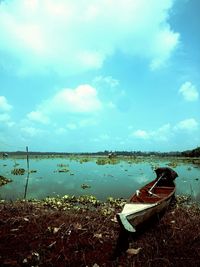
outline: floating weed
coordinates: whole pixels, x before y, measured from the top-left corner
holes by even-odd
[[[63,168],[64,167],[68,167],[70,165],[66,164],[57,164],[57,166]]]
[[[30,170],[29,173],[36,173],[38,171],[36,170]]]
[[[87,189],[91,188],[91,186],[87,184],[82,184],[81,187],[83,189]]]
[[[186,204],[190,204],[192,202],[192,198],[191,195],[177,195],[176,198],[177,205]]]
[[[0,175],[0,186],[6,185],[7,183],[12,182],[12,180]]]
[[[167,164],[169,167],[176,168],[178,165],[178,163],[174,161],[170,162]]]
[[[90,195],[82,195],[77,197],[73,195],[72,196],[68,195],[64,195],[63,197],[58,197],[60,196],[54,197],[48,197],[43,200],[43,202],[44,206],[53,207],[51,208],[58,209],[65,209],[63,210],[70,209],[76,209],[76,211],[78,206],[80,209],[80,205],[88,205],[88,208],[92,207],[96,207],[100,205],[100,201],[94,196]]]
[[[96,164],[99,165],[114,164],[118,164],[119,163],[119,159],[113,158],[99,158],[98,160],[97,158]]]
[[[84,163],[91,161],[91,159],[87,158],[83,158],[79,159],[79,161],[81,164]]]
[[[61,168],[63,169],[59,169],[58,172],[64,172],[65,173],[70,171],[70,170],[66,168]]]
[[[112,211],[110,208],[102,208],[100,212],[101,212],[102,215],[106,216],[111,215]]]
[[[99,199],[98,201],[97,198],[95,196],[89,195],[83,195],[78,197],[77,198],[77,202],[81,204],[91,204],[95,206],[99,205],[100,203]]]
[[[106,203],[110,204],[108,205],[115,208],[119,208],[123,206],[125,206],[123,205],[127,202],[122,198],[118,198],[108,197]]]
[[[11,172],[12,174],[17,175],[24,175],[25,173],[25,169],[21,168],[14,168]]]

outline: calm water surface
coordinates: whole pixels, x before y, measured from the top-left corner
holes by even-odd
[[[167,165],[170,161],[156,161],[143,161],[139,163],[130,162],[123,160],[116,164],[97,165],[95,159],[82,163],[76,159],[72,160],[68,158],[45,158],[43,159],[30,159],[30,170],[38,170],[34,173],[30,173],[28,183],[27,198],[33,198],[42,199],[48,196],[54,196],[58,195],[62,196],[66,194],[79,196],[77,195],[90,194],[95,195],[98,199],[103,200],[110,196],[118,198],[120,197],[127,198],[137,189],[156,177],[153,169],[158,166],[162,167]],[[27,172],[23,175],[14,175],[10,172],[15,168],[27,168],[26,159],[15,159],[9,158],[4,160],[0,159],[0,175],[2,175],[13,180],[12,182],[0,187],[0,199],[14,200],[18,198],[23,199],[27,177]],[[176,189],[177,194],[190,194],[195,200],[200,201],[200,168],[191,164],[179,164],[177,167],[173,168],[178,174],[180,176],[176,179],[177,191]],[[67,168],[70,172],[58,172],[58,169]],[[91,187],[90,188],[82,189],[81,185],[85,184]],[[59,167],[60,163],[65,165],[68,167]]]

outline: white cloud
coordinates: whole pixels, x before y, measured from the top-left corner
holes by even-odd
[[[33,121],[38,122],[45,124],[49,123],[50,120],[49,119],[45,114],[39,111],[33,111],[27,114],[28,119]]]
[[[54,95],[51,99],[47,100],[41,108],[47,112],[61,112],[82,113],[88,113],[97,111],[101,109],[102,105],[97,95],[97,92],[95,88],[89,85],[85,84],[86,85],[81,85],[74,89],[70,89],[68,88],[60,90],[58,93]]]
[[[191,119],[186,119],[179,122],[174,128],[176,130],[182,130],[193,131],[198,129],[198,122],[193,118],[189,118]]]
[[[7,97],[1,96],[0,97],[0,119],[1,127],[4,123],[4,126],[8,127],[12,127],[15,123],[11,120],[11,115],[10,117],[9,111],[13,108],[8,102],[6,98]]]
[[[188,81],[181,85],[181,86],[179,90],[179,92],[183,97],[186,101],[197,101],[199,97],[199,94],[197,88],[190,82]]]
[[[139,129],[140,130],[137,130],[133,132],[133,136],[134,136],[141,139],[149,139],[150,137],[150,133],[147,132],[147,131]]]
[[[133,136],[141,139],[148,140],[166,141],[168,140],[172,133],[171,132],[171,128],[170,124],[166,124],[153,131],[149,131],[143,130],[140,129],[133,132],[132,135]]]
[[[32,121],[39,122],[45,124],[49,123],[51,117],[51,121],[59,120],[60,114],[66,115],[66,113],[77,114],[94,114],[102,108],[102,104],[98,97],[97,92],[95,88],[91,86],[86,84],[87,85],[81,85],[74,89],[66,88],[61,90],[38,106],[37,110],[31,112],[27,114],[28,119]],[[70,123],[65,126],[69,129],[75,129],[76,125]],[[84,123],[83,119],[79,122],[80,126],[84,126],[85,122]]]
[[[179,37],[180,37],[178,33],[172,33],[167,27],[166,29],[158,33],[157,36],[154,41],[155,41],[155,44],[153,44],[153,49],[155,56],[152,60],[150,66],[152,70],[155,70],[164,65],[166,61],[170,58],[170,56],[173,51],[177,46],[179,41]]]
[[[8,127],[11,127],[16,124],[11,120],[11,119],[10,115],[6,113],[2,113],[1,115],[0,113],[0,123],[3,124]]]
[[[0,111],[10,111],[12,108],[13,107],[9,104],[8,103],[7,99],[5,98],[7,97],[1,96],[0,97]]]
[[[150,129],[149,131],[140,129],[135,131],[130,135],[133,137],[134,137],[145,140],[152,141],[166,142],[169,141],[170,138],[175,136],[177,134],[177,130],[178,131],[184,132],[182,131],[190,132],[194,131],[198,129],[198,122],[193,118],[189,118],[191,119],[186,119],[179,122],[174,126],[172,127],[169,123],[165,124],[159,128],[152,131]]]
[[[171,127],[169,123],[164,125],[154,132],[152,134],[155,139],[163,141],[167,141],[171,135],[172,134],[171,129]]]
[[[77,0],[59,0],[55,1],[51,0],[40,1],[36,0],[13,0],[11,1],[3,1],[0,6],[0,33],[1,37],[0,50],[11,56],[16,60],[17,58],[16,69],[22,72],[35,71],[46,71],[46,69],[50,69],[62,74],[78,72],[101,67],[107,57],[113,54],[117,51],[121,51],[132,56],[141,56],[148,59],[153,70],[163,65],[177,46],[179,39],[179,34],[174,32],[170,27],[168,19],[174,0],[100,0],[102,1],[92,0],[83,1]]]
[[[115,79],[111,76],[98,76],[94,78],[94,83],[101,84],[108,84],[111,88],[114,87],[118,86],[119,84],[119,80]]]

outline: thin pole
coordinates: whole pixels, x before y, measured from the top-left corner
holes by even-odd
[[[27,170],[29,173],[29,157],[28,146],[26,146],[27,160]]]
[[[160,180],[163,178],[164,174],[164,172],[159,178],[153,185],[148,192],[148,193],[152,194],[152,192],[151,192]]]
[[[26,182],[24,195],[24,199],[26,199],[27,191],[28,187],[29,175],[30,171],[29,173],[29,159],[28,146],[26,146],[27,160],[27,177]]]

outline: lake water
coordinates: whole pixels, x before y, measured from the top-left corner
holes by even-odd
[[[48,196],[52,197],[58,195],[62,196],[68,194],[77,196],[87,194],[95,195],[98,199],[103,200],[110,196],[117,198],[121,197],[126,198],[130,197],[134,191],[142,186],[156,177],[155,173],[153,169],[159,166],[161,167],[166,166],[170,163],[170,160],[156,160],[152,159],[142,160],[136,163],[125,160],[121,160],[116,164],[112,164],[100,165],[96,164],[96,159],[91,159],[90,161],[82,163],[80,160],[61,157],[62,158],[54,158],[30,159],[30,170],[35,170],[38,172],[30,173],[28,182],[27,199],[35,198],[42,199]],[[0,175],[4,176],[13,180],[12,182],[0,187],[0,198],[9,200],[22,199],[24,196],[25,187],[27,179],[27,172],[23,175],[14,175],[10,172],[15,168],[27,168],[27,164],[26,159],[19,159],[9,158],[0,160]],[[195,200],[200,201],[200,167],[186,163],[180,163],[173,168],[179,176],[176,180],[177,189],[175,193],[191,195]],[[70,170],[67,172],[59,172],[59,170],[65,168]],[[91,187],[82,189],[83,183]],[[60,166],[62,164],[65,166]]]

